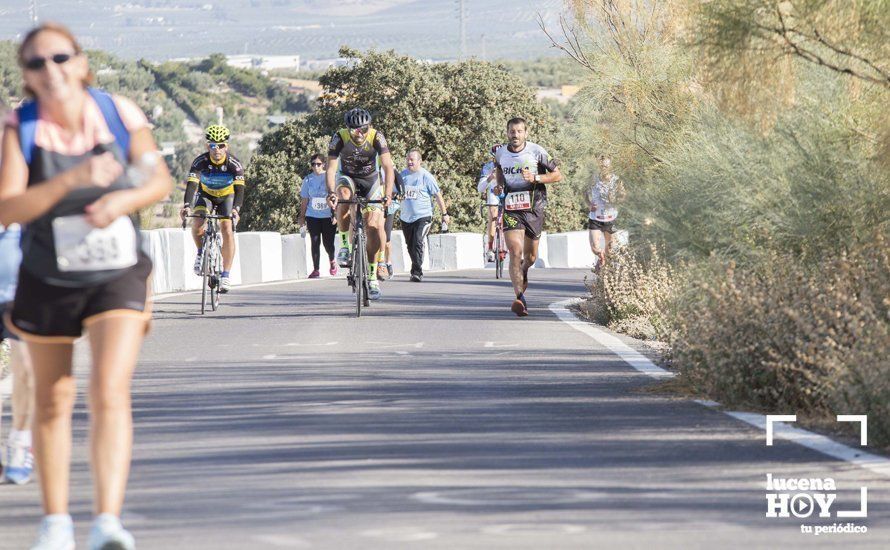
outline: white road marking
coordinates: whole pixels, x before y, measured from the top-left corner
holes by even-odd
[[[388,527],[384,528],[361,531],[361,536],[394,542],[411,542],[427,540],[438,538],[437,533],[413,527]]]
[[[850,447],[824,436],[802,429],[777,422],[774,423],[775,437],[786,439],[823,454],[869,470],[890,478],[890,459],[869,453],[863,450]],[[581,300],[574,298],[550,304],[549,309],[561,320],[583,333],[591,337],[618,355],[634,368],[656,378],[668,378],[675,374],[654,365],[649,360],[632,350],[615,337],[589,323],[580,320],[566,307]],[[755,413],[724,411],[719,403],[711,400],[695,400],[696,403],[721,412],[766,432],[767,419],[765,415]],[[631,355],[625,350],[631,350]]]
[[[274,354],[268,354],[270,355],[265,355],[261,358],[264,360],[272,360],[276,358],[278,356]]]
[[[563,534],[567,535],[576,534],[580,534],[586,532],[586,528],[580,525],[566,524],[531,523],[527,524],[505,524],[485,526],[481,530],[483,533],[491,535],[524,535],[533,534],[537,535],[546,534]]]
[[[626,345],[618,338],[589,323],[581,321],[566,307],[576,302],[580,299],[569,299],[550,304],[549,309],[560,319],[579,331],[591,337],[603,346],[615,354],[629,365],[640,372],[656,378],[669,378],[674,377],[675,373],[666,370],[656,365],[643,355]]]

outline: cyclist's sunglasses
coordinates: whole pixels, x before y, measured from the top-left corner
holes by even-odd
[[[350,128],[350,132],[357,132],[363,134],[367,134],[369,131],[369,125],[365,125],[358,127],[354,128]]]
[[[209,148],[212,150],[220,149],[223,150],[227,148],[227,144],[225,143],[214,143],[210,142],[212,143],[208,143]]]
[[[66,63],[78,54],[62,53],[58,53],[48,57],[34,57],[24,61],[23,65],[25,69],[35,71],[43,69],[50,61],[57,65],[61,65]]]

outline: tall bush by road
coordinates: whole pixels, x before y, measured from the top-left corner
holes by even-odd
[[[703,3],[690,0],[572,0],[574,20],[561,35],[548,31],[586,76],[580,110],[568,130],[579,171],[591,170],[595,153],[609,151],[629,193],[618,222],[630,230],[633,249],[621,254],[592,289],[599,305],[592,308],[615,326],[654,327],[657,335],[671,340],[673,363],[690,386],[729,405],[796,412],[803,415],[868,414],[876,442],[890,446],[888,341],[890,337],[890,288],[887,277],[890,236],[890,120],[886,107],[890,102],[890,13],[885,2],[850,2],[719,0]],[[664,284],[665,265],[646,259],[655,245],[670,264],[670,284]],[[628,284],[646,284],[649,288],[628,290]]]

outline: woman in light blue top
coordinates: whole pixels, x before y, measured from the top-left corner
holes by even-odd
[[[329,272],[332,276],[337,274],[337,265],[335,260],[334,243],[336,227],[332,219],[332,211],[327,202],[327,191],[325,179],[326,162],[323,156],[319,154],[314,154],[310,162],[311,172],[303,179],[300,191],[301,203],[301,211],[298,226],[308,226],[311,240],[311,251],[314,269],[308,278],[317,278],[321,275],[319,271],[320,255],[320,244],[323,243],[329,259]]]

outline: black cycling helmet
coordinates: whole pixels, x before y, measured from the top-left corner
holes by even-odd
[[[371,114],[367,110],[359,108],[354,108],[346,113],[344,116],[344,121],[347,127],[351,129],[363,127],[370,124],[372,120]]]

